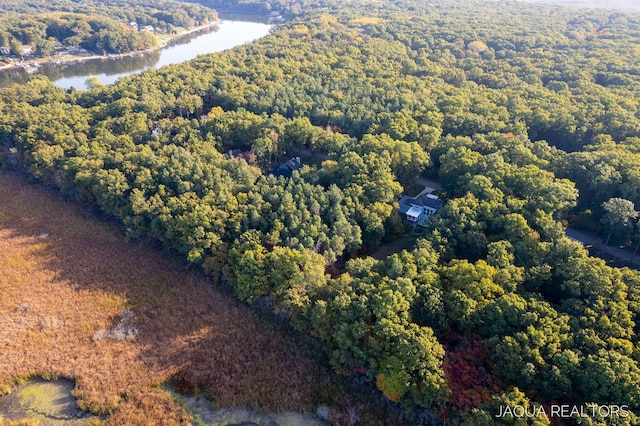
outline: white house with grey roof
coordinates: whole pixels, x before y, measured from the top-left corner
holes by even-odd
[[[425,225],[430,217],[431,216],[439,212],[443,205],[443,203],[435,194],[425,193],[413,198],[404,195],[399,201],[400,208],[399,209],[401,213],[405,214],[408,221],[421,225]]]

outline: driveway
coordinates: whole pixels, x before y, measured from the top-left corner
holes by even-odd
[[[615,246],[608,246],[606,249],[606,254],[602,257],[603,249],[603,244],[600,238],[592,234],[571,228],[567,228],[565,232],[566,237],[573,241],[577,242],[588,248],[591,255],[604,258],[605,260],[614,258],[620,261],[624,265],[628,264],[633,254],[633,250],[625,250]],[[633,266],[638,267],[640,266],[640,252],[633,260]]]
[[[416,183],[421,185],[425,187],[425,189],[420,193],[428,193],[432,192],[436,190],[441,190],[442,186],[435,180],[430,179],[420,176],[416,181]]]

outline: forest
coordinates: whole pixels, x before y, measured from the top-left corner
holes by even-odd
[[[637,424],[640,405],[640,272],[631,268],[609,266],[563,235],[568,224],[595,232],[612,243],[634,247],[640,242],[636,206],[640,206],[640,57],[636,41],[640,31],[640,14],[492,0],[363,2],[359,0],[310,2],[268,4],[292,20],[265,38],[223,53],[201,56],[191,62],[148,71],[90,91],[65,91],[41,77],[0,90],[0,166],[18,171],[79,202],[96,206],[102,214],[123,224],[129,238],[154,240],[203,269],[216,285],[229,286],[243,302],[268,304],[295,327],[321,340],[336,371],[365,378],[388,399],[418,413],[416,419],[441,419],[471,425],[506,424],[549,424],[551,419],[540,411],[535,419],[494,418],[504,404],[532,407],[566,404],[600,407],[625,404],[631,412],[624,418],[573,418],[576,424]],[[444,206],[412,248],[378,260],[364,254],[408,232],[397,207],[401,194],[422,174],[439,179]],[[306,151],[329,159],[310,161],[288,178],[269,173],[277,165]],[[225,153],[236,148],[247,154],[235,158]]]
[[[60,47],[83,48],[101,54],[118,54],[147,49],[156,46],[159,42],[154,32],[169,33],[180,27],[190,28],[196,24],[208,23],[217,20],[216,12],[206,7],[170,0],[155,1],[137,0],[128,2],[126,8],[116,1],[100,0],[82,2],[64,1],[49,2],[39,0],[26,3],[19,1],[4,1],[0,7],[3,13],[0,19],[0,47],[6,48],[10,54],[20,57],[26,55],[24,46],[28,46],[37,57],[52,56]],[[149,26],[153,27],[153,32],[138,30]],[[132,28],[130,23],[135,23],[136,27]]]
[[[633,0],[618,0],[613,4],[604,0],[521,0],[525,1],[563,6],[587,8],[615,9],[634,12],[640,12],[640,6]]]

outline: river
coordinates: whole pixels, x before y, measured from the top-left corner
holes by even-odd
[[[188,34],[173,41],[163,48],[152,52],[116,58],[103,58],[65,64],[50,63],[41,65],[36,72],[45,75],[57,85],[66,89],[73,87],[79,89],[87,89],[87,78],[95,77],[103,84],[111,84],[122,77],[141,72],[147,69],[184,62],[192,59],[201,54],[217,52],[250,42],[265,36],[269,33],[271,25],[264,23],[239,20],[232,20],[221,19],[217,30],[212,27],[196,33]],[[0,72],[0,88],[15,82],[20,83],[25,82],[29,74],[21,69],[13,69]]]

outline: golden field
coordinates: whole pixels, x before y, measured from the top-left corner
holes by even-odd
[[[246,405],[274,410],[290,409],[315,411],[317,404],[332,406],[332,421],[342,424],[355,409],[362,423],[387,423],[382,408],[349,387],[345,379],[335,375],[327,364],[322,349],[309,339],[293,336],[292,331],[258,314],[223,291],[217,290],[203,274],[186,268],[185,263],[153,248],[125,241],[122,230],[114,225],[85,213],[78,205],[58,199],[53,192],[26,183],[16,175],[0,171],[0,393],[9,391],[16,382],[28,377],[65,377],[77,380],[74,393],[81,408],[109,415],[107,424],[186,424],[190,417],[161,386],[169,381],[184,392],[204,391],[219,406]],[[122,340],[114,338],[119,329]]]

